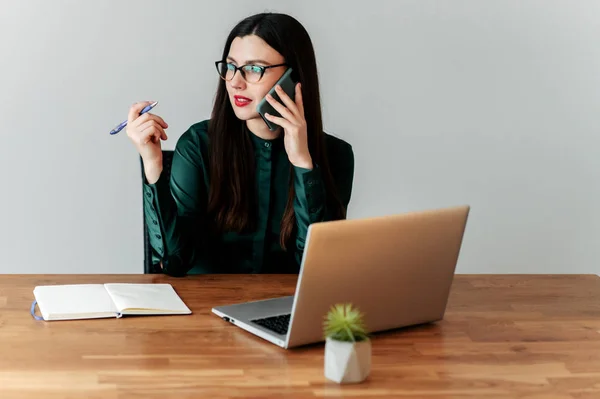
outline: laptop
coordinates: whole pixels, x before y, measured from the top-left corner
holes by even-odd
[[[338,303],[351,303],[363,313],[368,332],[374,333],[438,321],[443,319],[462,243],[470,205],[411,212],[397,215],[313,223],[309,227],[298,279],[295,295],[214,307],[211,312],[226,321],[285,349],[323,342],[323,320],[331,306]]]

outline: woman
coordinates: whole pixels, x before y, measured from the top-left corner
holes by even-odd
[[[129,112],[127,133],[141,155],[146,179],[144,190],[144,210],[150,235],[154,264],[159,264],[164,273],[171,275],[210,273],[298,273],[309,225],[316,222],[344,219],[351,194],[354,169],[353,149],[349,144],[323,132],[319,89],[315,56],[309,35],[297,20],[285,14],[263,13],[247,18],[236,25],[227,39],[221,61],[216,63],[220,78],[211,119],[192,125],[178,140],[173,157],[170,179],[163,175],[161,140],[166,140],[167,123],[159,116],[149,113],[138,115],[148,102],[134,103]],[[288,68],[292,68],[296,85],[295,102],[279,89],[280,102],[266,98],[282,117],[264,116],[280,127],[271,132],[255,108]]]

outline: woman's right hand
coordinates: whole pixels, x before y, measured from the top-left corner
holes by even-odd
[[[162,169],[162,157],[161,140],[167,140],[167,136],[164,129],[168,128],[168,124],[159,116],[149,112],[142,115],[139,115],[143,108],[152,103],[148,101],[134,103],[130,108],[128,115],[128,123],[126,129],[127,136],[130,138],[142,158],[147,177],[150,182],[155,182],[158,178]]]
[[[143,108],[152,103],[148,101],[134,103],[129,109],[128,118],[128,123],[126,129],[127,135],[132,141],[145,163],[162,163],[161,139],[166,141],[167,137],[164,129],[168,127],[167,123],[159,116],[148,112],[142,115],[139,115]]]

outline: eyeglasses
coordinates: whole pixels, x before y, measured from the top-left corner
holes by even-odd
[[[232,80],[238,70],[239,70],[245,81],[249,83],[256,83],[261,80],[261,79],[267,69],[288,65],[286,63],[266,66],[252,65],[243,65],[239,67],[225,61],[216,61],[215,63],[218,73],[223,80],[230,81]]]

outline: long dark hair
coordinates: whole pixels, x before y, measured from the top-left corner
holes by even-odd
[[[228,97],[225,82],[220,78],[209,126],[209,143],[210,184],[208,204],[208,214],[215,230],[219,232],[234,231],[242,233],[254,231],[256,227],[256,200],[255,171],[253,147],[245,122],[238,119],[235,115]],[[326,192],[327,206],[334,219],[346,218],[346,212],[335,187],[326,153],[323,129],[317,68],[312,42],[306,30],[297,20],[288,15],[276,13],[262,13],[245,18],[235,26],[227,38],[222,59],[228,56],[231,44],[236,37],[242,37],[255,34],[283,56],[286,63],[295,73],[294,79],[301,84],[308,138],[308,146],[314,165],[319,165],[324,182]],[[290,167],[290,180],[287,204],[281,222],[280,245],[285,249],[295,231],[296,221],[293,204],[295,194],[293,176],[293,171]]]

